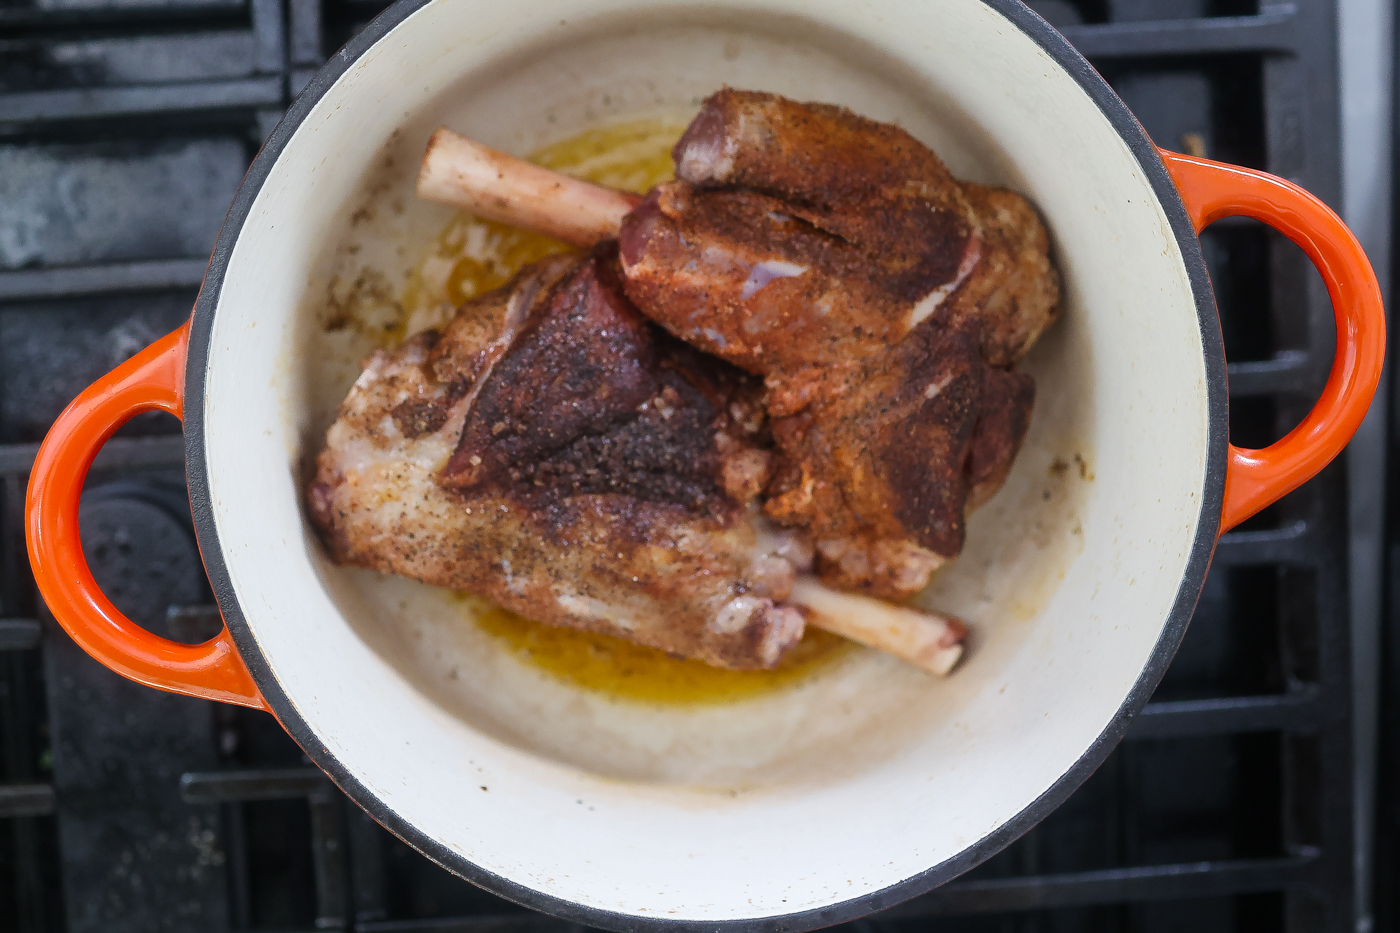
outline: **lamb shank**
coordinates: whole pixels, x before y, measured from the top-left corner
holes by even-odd
[[[1002,484],[1028,425],[1035,385],[1011,369],[1057,314],[1058,285],[1044,228],[1032,207],[1017,194],[956,181],[934,154],[902,130],[831,106],[726,89],[710,97],[674,149],[677,179],[640,198],[558,176],[439,129],[429,147],[419,179],[419,194],[593,247],[587,254],[538,262],[505,287],[464,305],[448,326],[373,356],[329,431],[308,496],[310,514],[336,560],[478,593],[533,619],[603,632],[728,668],[769,668],[814,623],[944,672],[957,660],[962,624],[871,600],[909,596],[963,546],[965,514]]]
[[[374,353],[329,431],[309,493],[310,512],[335,560],[480,594],[532,619],[625,636],[645,645],[731,668],[770,667],[804,632],[803,614],[785,605],[795,574],[811,556],[788,534],[761,543],[747,511],[757,491],[742,478],[744,461],[763,456],[749,441],[763,425],[753,379],[725,364],[702,356],[642,318],[620,292],[615,247],[581,257],[556,257],[522,271],[509,285],[466,304],[442,331],[423,331],[397,350]]]
[[[375,352],[339,410],[308,490],[309,513],[334,560],[476,593],[532,619],[624,637],[643,645],[735,669],[772,667],[802,636],[807,616],[861,639],[840,619],[869,613],[799,575],[811,569],[812,545],[803,533],[778,529],[755,513],[769,451],[758,380],[677,340],[641,316],[622,293],[615,242],[581,256],[555,257],[525,269],[504,287],[465,304],[445,328],[418,334],[397,350]],[[907,636],[901,654],[945,673],[956,659],[961,628],[930,617],[901,618],[888,606],[882,617],[903,622]]]
[[[862,118],[839,107],[726,88],[708,98],[675,147],[676,180],[655,188],[643,201],[548,173],[439,129],[429,147],[419,181],[420,195],[472,208],[492,218],[546,230],[586,244],[608,230],[618,230],[624,290],[642,313],[682,340],[762,378],[776,452],[762,478],[764,514],[814,538],[821,577],[838,587],[896,600],[922,589],[933,570],[962,551],[966,515],[1003,483],[1027,428],[1034,396],[1034,380],[1011,369],[1058,314],[1059,286],[1044,227],[1031,204],[1013,192],[957,181],[933,152],[898,127]]]

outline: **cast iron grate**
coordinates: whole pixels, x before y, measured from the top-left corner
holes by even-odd
[[[219,220],[254,150],[321,61],[383,7],[375,0],[0,0],[0,575],[0,928],[26,931],[290,929],[559,931],[571,925],[522,910],[455,879],[399,843],[346,802],[267,716],[141,689],[97,667],[42,613],[29,576],[22,535],[23,488],[38,441],[55,414],[86,382],[183,320],[197,289]],[[1352,752],[1344,477],[1339,466],[1224,539],[1182,652],[1126,742],[1065,806],[995,859],[935,892],[854,925],[869,933],[924,928],[934,916],[945,930],[1347,930],[1369,909],[1354,899]],[[1295,179],[1334,205],[1340,196],[1334,3],[1261,6],[1249,0],[1043,0],[1034,5],[1095,62],[1160,144],[1264,168]],[[1221,222],[1204,236],[1230,357],[1233,440],[1263,445],[1296,423],[1321,386],[1330,363],[1331,317],[1325,291],[1295,248],[1251,222]],[[155,630],[192,642],[217,623],[189,527],[178,425],[155,416],[136,421],[103,449],[84,501],[85,536],[96,573],[127,612]]]

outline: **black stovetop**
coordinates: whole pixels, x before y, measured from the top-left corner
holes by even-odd
[[[50,421],[83,386],[187,317],[221,218],[256,148],[320,62],[382,8],[379,0],[0,0],[0,617],[0,931],[518,930],[569,926],[513,906],[447,874],[390,836],[339,795],[267,715],[143,689],[85,657],[43,611],[27,569],[21,523],[26,470]],[[1358,714],[1351,671],[1345,471],[1341,464],[1221,540],[1201,602],[1176,661],[1126,741],[1066,805],[999,856],[934,893],[852,925],[867,933],[937,927],[949,930],[1354,930],[1373,910],[1354,865],[1371,816],[1358,803],[1352,729]],[[1252,0],[1046,0],[1032,5],[1065,32],[1116,88],[1159,144],[1282,173],[1336,205],[1340,196],[1336,7],[1331,1],[1259,8]],[[1232,441],[1261,447],[1295,424],[1320,389],[1330,363],[1331,313],[1322,285],[1295,247],[1251,221],[1220,222],[1202,237],[1220,307],[1230,366]],[[95,574],[122,609],[153,630],[192,642],[218,623],[190,528],[177,423],[146,415],[127,426],[100,456],[83,502],[83,536]]]

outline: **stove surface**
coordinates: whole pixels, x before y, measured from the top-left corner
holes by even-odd
[[[166,930],[546,931],[570,927],[477,890],[417,855],[346,801],[267,715],[140,688],[89,660],[44,611],[29,574],[21,529],[24,488],[37,443],[61,408],[90,381],[185,320],[224,212],[258,146],[318,65],[383,7],[374,0],[0,0],[0,586],[0,929],[73,933]],[[972,931],[1345,930],[1367,922],[1366,888],[1356,886],[1357,793],[1352,724],[1370,711],[1351,674],[1346,467],[1342,463],[1224,538],[1184,645],[1152,701],[1117,751],[1063,807],[1000,855],[937,891],[848,926],[869,933],[929,928]],[[1039,0],[1031,5],[1072,40],[1124,98],[1159,145],[1281,173],[1337,206],[1341,203],[1336,7],[1329,1],[1261,7],[1252,0]],[[186,642],[203,640],[220,625],[190,527],[178,423],[165,416],[140,416],[108,443],[90,477],[82,508],[84,544],[95,575],[122,610],[152,630]],[[1227,219],[1203,234],[1230,362],[1231,440],[1262,447],[1296,424],[1320,389],[1331,362],[1332,319],[1325,288],[1297,248],[1256,223]]]

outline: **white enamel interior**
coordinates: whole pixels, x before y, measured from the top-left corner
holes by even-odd
[[[832,905],[895,884],[954,856],[1017,814],[1069,769],[1108,724],[1148,660],[1176,596],[1198,521],[1208,440],[1204,350],[1184,264],[1161,207],[1122,139],[1068,74],[1013,25],[979,0],[913,0],[867,4],[822,0],[692,5],[573,0],[433,0],[352,65],[295,132],[256,199],[232,254],[214,320],[205,396],[207,462],[214,519],[237,601],[281,688],[322,744],[384,805],[444,846],[494,874],[569,902],[645,917],[721,920],[770,916]],[[1030,435],[1007,487],[972,519],[967,552],[924,597],[974,624],[968,659],[945,681],[864,651],[802,686],[731,706],[670,710],[618,702],[563,686],[499,651],[440,592],[327,564],[301,513],[298,475],[354,376],[363,345],[318,326],[331,276],[360,269],[394,286],[450,215],[411,196],[418,153],[439,122],[508,150],[526,152],[585,127],[651,114],[690,115],[700,97],[725,83],[846,104],[872,117],[897,120],[938,150],[957,174],[1024,192],[1046,215],[1066,284],[1065,316],[1025,362],[1040,388]]]

